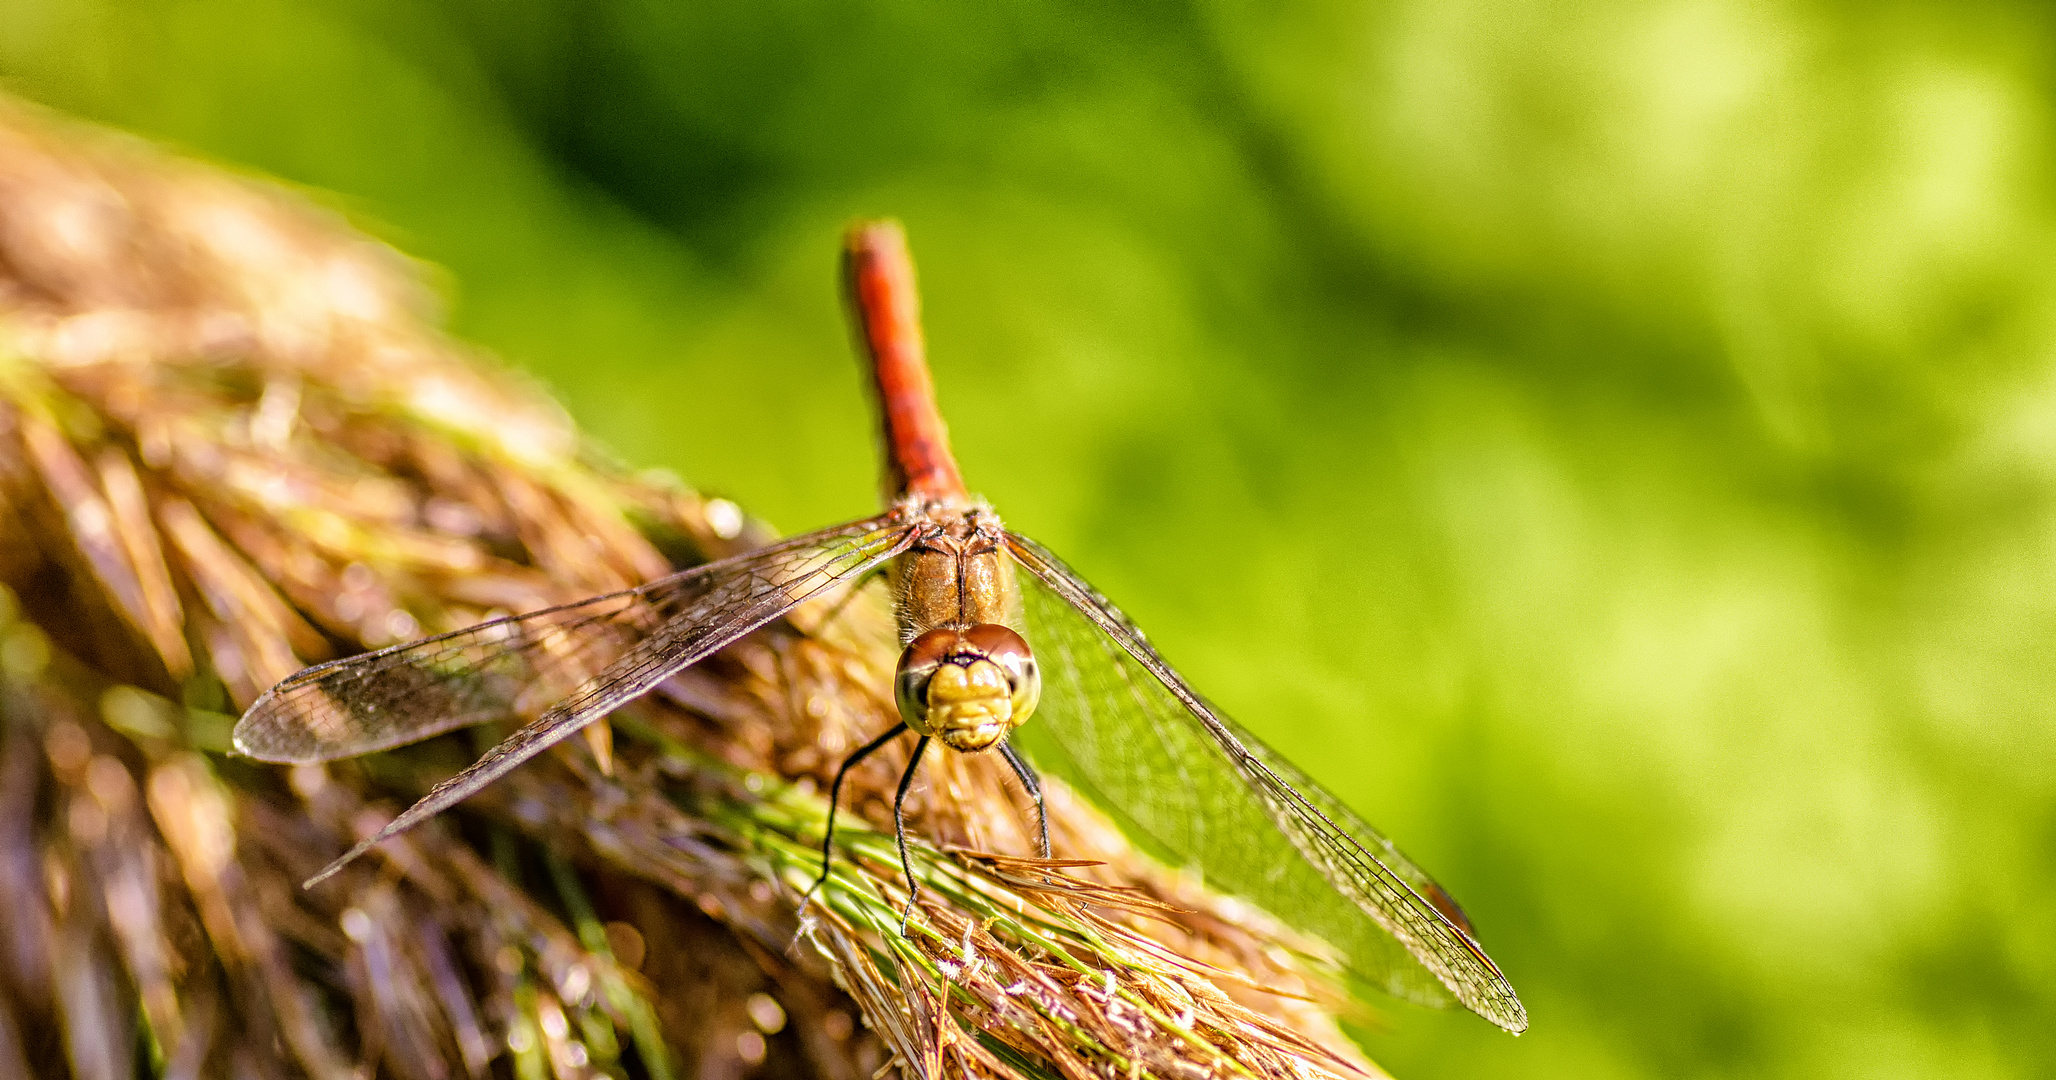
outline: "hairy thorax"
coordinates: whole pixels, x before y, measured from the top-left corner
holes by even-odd
[[[903,644],[932,629],[962,628],[991,623],[1019,630],[1019,600],[1012,561],[1003,546],[1001,524],[989,509],[976,505],[966,509],[930,506],[922,511],[937,528],[896,560],[891,571],[896,613]]]

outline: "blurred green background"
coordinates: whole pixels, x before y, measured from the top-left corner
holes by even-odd
[[[834,291],[838,229],[859,213],[902,216],[921,264],[935,374],[968,476],[1019,527],[1055,547],[1138,618],[1199,686],[1379,822],[1462,899],[1534,1016],[1519,1040],[1470,1017],[1394,1006],[1365,1045],[1399,1077],[2030,1077],[2056,1071],[2056,289],[2052,25],[2040,6],[1736,2],[952,4],[592,0],[0,0],[0,79],[31,99],[302,185],[441,272],[453,330],[544,379],[603,443],[799,530],[862,514],[875,503],[870,424]]]

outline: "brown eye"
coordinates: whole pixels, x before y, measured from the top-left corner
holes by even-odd
[[[927,685],[935,670],[934,666],[912,669],[902,666],[895,678],[895,701],[902,719],[919,734],[926,731],[926,693]]]
[[[931,734],[927,721],[928,707],[928,686],[937,668],[960,648],[961,633],[953,630],[937,629],[921,635],[907,645],[900,658],[894,680],[895,702],[902,718],[918,735]]]
[[[1006,673],[1011,689],[1013,723],[1017,724],[1028,718],[1039,702],[1040,686],[1039,671],[1030,646],[1019,634],[1007,627],[995,624],[980,624],[962,633],[968,650],[992,660]]]

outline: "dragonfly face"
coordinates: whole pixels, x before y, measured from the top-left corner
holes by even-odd
[[[990,749],[1028,718],[1040,698],[1040,677],[1029,645],[1018,633],[1002,625],[986,623],[963,628],[940,628],[923,633],[903,650],[895,678],[895,697],[903,720],[917,735],[932,736],[957,751],[972,752]]]
[[[905,724],[920,737],[932,737],[957,751],[976,752],[995,746],[1030,716],[1040,698],[1040,677],[1030,647],[1019,631],[1019,599],[1012,562],[1002,546],[1004,534],[996,519],[981,506],[963,510],[936,505],[915,510],[932,521],[934,531],[895,561],[892,572],[902,639],[906,642],[895,676],[895,700]]]

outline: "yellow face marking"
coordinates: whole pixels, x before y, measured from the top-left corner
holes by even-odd
[[[935,671],[928,684],[927,725],[938,739],[955,749],[968,752],[983,749],[998,741],[1012,727],[1013,691],[1003,670],[989,659],[978,659],[967,665],[945,663]]]

